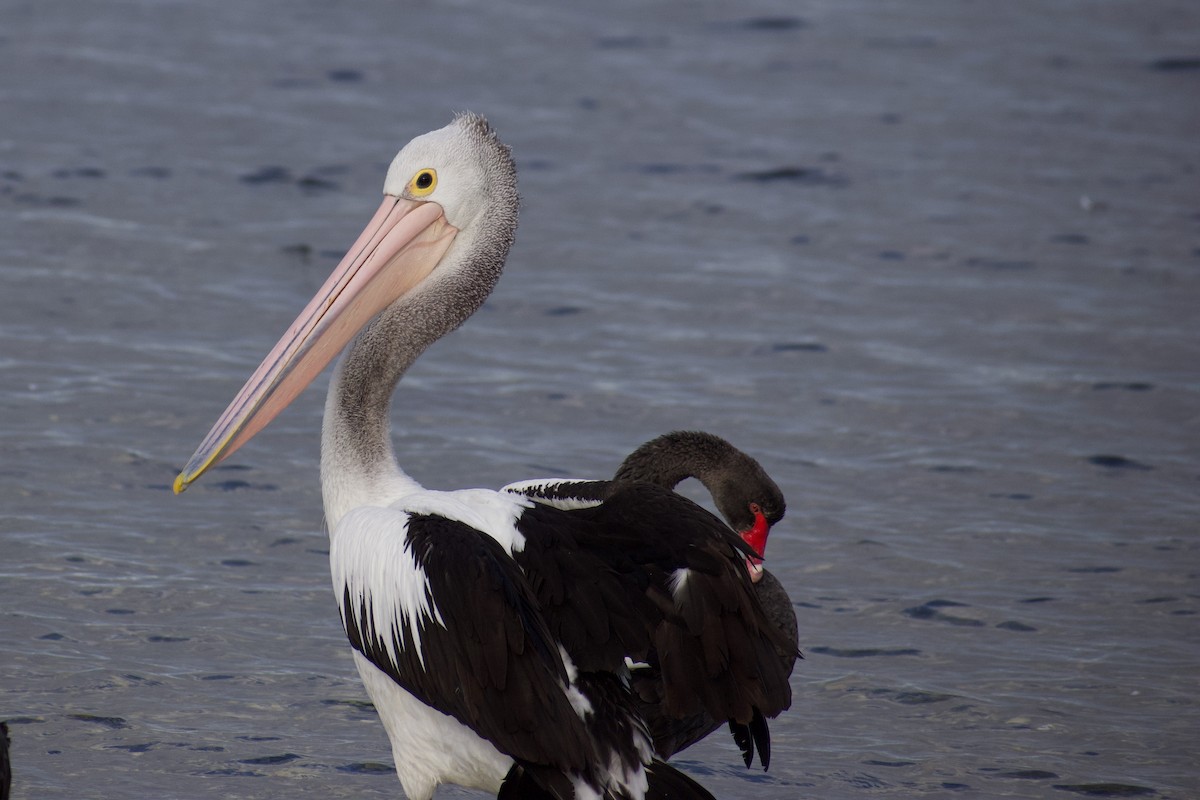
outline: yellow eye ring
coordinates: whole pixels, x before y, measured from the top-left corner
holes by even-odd
[[[431,168],[425,168],[416,173],[409,183],[408,190],[413,196],[420,197],[426,196],[433,192],[437,185],[437,174],[435,170]]]

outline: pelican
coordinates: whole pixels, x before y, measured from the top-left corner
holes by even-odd
[[[719,436],[701,431],[673,431],[642,444],[620,463],[611,481],[566,480],[557,478],[517,482],[504,487],[505,491],[523,494],[538,502],[569,510],[597,504],[612,496],[620,483],[646,482],[671,490],[687,478],[696,478],[708,490],[723,518],[758,555],[746,557],[746,565],[762,608],[787,645],[779,654],[789,677],[799,655],[797,618],[790,599],[779,580],[762,566],[769,530],[783,518],[787,506],[781,489],[756,460]],[[667,759],[711,734],[721,723],[702,710],[683,718],[662,713],[662,677],[652,654],[647,663],[631,672],[631,688],[650,732],[656,754]],[[766,720],[757,715],[747,727],[731,721],[728,727],[741,750],[747,767],[751,767],[756,746],[763,769],[769,768],[770,738]]]
[[[757,554],[717,518],[667,489],[646,483],[624,483],[608,501],[572,513],[511,492],[478,489],[430,491],[402,471],[395,458],[389,423],[392,391],[408,367],[430,344],[459,326],[483,303],[501,274],[517,225],[516,170],[509,150],[480,115],[462,114],[442,129],[417,137],[400,151],[386,173],[383,203],[349,252],[231,402],[175,481],[177,494],[252,438],[341,353],[328,391],[322,429],[320,470],[334,592],[358,671],[388,734],[399,779],[409,800],[429,800],[438,785],[449,783],[514,797],[601,799],[711,798],[698,783],[654,756],[652,740],[629,689],[629,665],[657,651],[663,676],[663,713],[681,717],[701,711],[746,726],[756,715],[775,716],[790,704],[790,690],[777,651],[785,646],[756,599],[743,559]]]

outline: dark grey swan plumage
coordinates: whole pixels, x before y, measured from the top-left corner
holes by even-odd
[[[729,525],[760,555],[764,555],[769,529],[783,518],[787,506],[782,491],[756,460],[715,434],[697,431],[673,431],[642,444],[621,463],[610,481],[576,481],[556,479],[518,483],[506,488],[564,508],[600,501],[610,502],[626,484],[647,484],[671,490],[688,478],[698,479],[711,494],[714,504]],[[631,684],[658,754],[666,759],[704,738],[725,723],[700,710],[686,715],[669,714],[664,706],[662,666],[652,656],[631,671]],[[775,575],[760,566],[759,559],[749,558],[746,563],[754,581],[754,591],[767,618],[779,634],[783,643],[776,649],[786,675],[790,675],[799,656],[798,622],[791,599]],[[767,720],[760,714],[746,723],[729,722],[731,733],[741,749],[747,766],[751,766],[756,748],[764,769],[770,764],[770,744]]]

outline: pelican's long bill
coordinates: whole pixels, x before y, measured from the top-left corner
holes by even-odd
[[[375,215],[333,273],[248,380],[208,434],[173,484],[175,493],[180,493],[207,470],[224,459],[255,435],[303,391],[369,320],[428,276],[445,253],[458,230],[449,224],[440,205],[387,196]]]

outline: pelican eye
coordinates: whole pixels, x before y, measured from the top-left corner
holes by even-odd
[[[409,184],[409,191],[415,196],[419,197],[428,195],[433,191],[437,184],[437,178],[436,171],[432,169],[422,169],[413,177]]]

